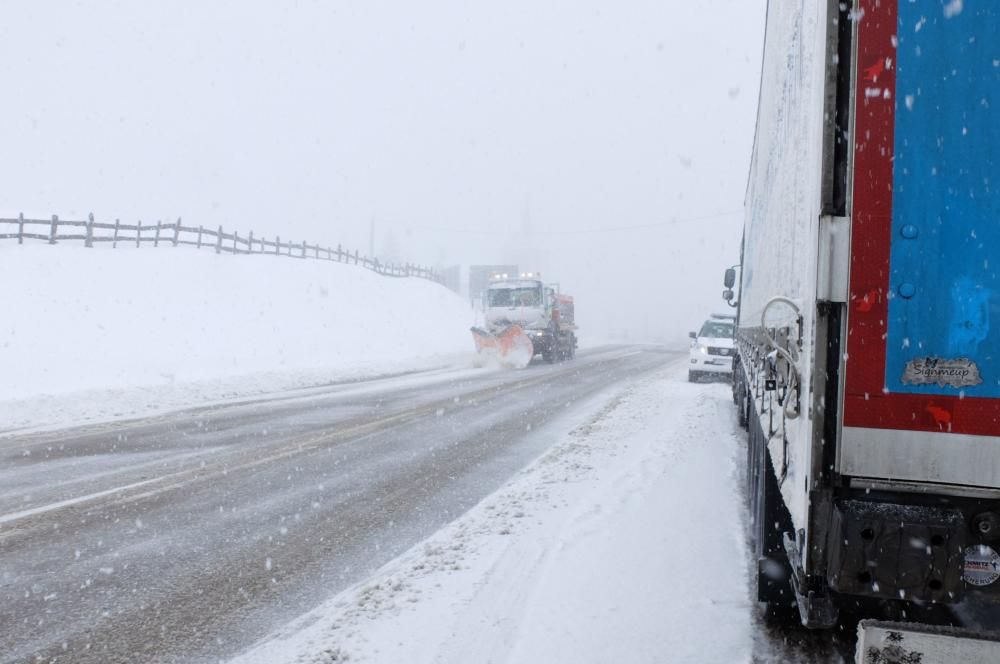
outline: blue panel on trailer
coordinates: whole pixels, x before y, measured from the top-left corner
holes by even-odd
[[[898,15],[890,289],[887,326],[886,387],[890,392],[1000,397],[1000,174],[997,164],[1000,123],[1000,3],[989,0],[956,3],[939,0],[899,0]]]

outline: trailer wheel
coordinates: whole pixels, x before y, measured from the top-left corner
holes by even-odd
[[[738,419],[739,424],[744,430],[748,429],[750,406],[749,393],[743,380],[736,380],[735,398],[737,407]]]
[[[751,414],[754,408],[754,403],[749,390],[745,384],[744,387],[744,398],[743,402],[744,414],[744,419],[743,426],[744,430],[749,432]]]

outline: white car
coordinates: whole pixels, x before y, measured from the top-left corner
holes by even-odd
[[[734,321],[732,316],[715,315],[705,321],[698,332],[690,332],[689,335],[692,340],[690,351],[689,380],[694,381],[708,377],[729,377],[733,370],[733,358],[735,354],[734,329]]]

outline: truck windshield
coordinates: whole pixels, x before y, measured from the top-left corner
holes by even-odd
[[[702,327],[698,336],[702,337],[719,338],[729,338],[733,337],[733,324],[723,322],[707,321]]]
[[[541,300],[540,295],[540,289],[536,287],[529,287],[525,288],[492,288],[488,290],[488,307],[538,306]]]

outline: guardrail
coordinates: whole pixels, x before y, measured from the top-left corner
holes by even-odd
[[[15,219],[0,218],[0,240],[17,240],[18,244],[23,244],[25,240],[44,241],[50,244],[69,241],[82,241],[86,247],[93,247],[97,244],[109,242],[114,249],[120,243],[139,247],[144,243],[157,247],[161,245],[215,249],[216,253],[274,255],[305,259],[318,259],[358,265],[385,276],[422,278],[441,283],[443,278],[432,269],[410,264],[382,263],[375,258],[362,256],[358,250],[345,250],[339,243],[336,248],[307,243],[283,242],[277,236],[272,240],[255,236],[252,231],[241,237],[238,231],[227,233],[220,224],[217,230],[196,226],[183,226],[180,219],[173,223],[136,224],[96,222],[92,213],[85,221],[61,220],[56,214],[47,220],[26,218],[22,215]],[[60,228],[72,230],[60,234]]]

